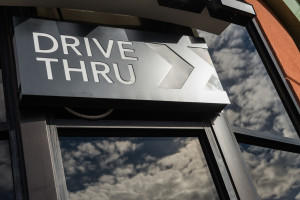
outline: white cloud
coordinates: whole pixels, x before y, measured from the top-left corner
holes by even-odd
[[[247,150],[242,148],[242,154],[250,170],[252,178],[259,194],[262,199],[286,199],[288,195],[292,194],[292,192],[300,190],[300,154],[291,153],[277,150],[269,150],[265,148],[252,146]],[[297,196],[293,197],[289,196],[288,200],[289,199],[297,199]]]
[[[128,176],[134,174],[135,174],[135,170],[133,165],[132,164],[128,164],[128,165],[120,167],[115,168],[115,171],[114,169],[113,174],[117,177],[121,177]]]
[[[300,191],[295,197],[296,200],[300,200]]]
[[[97,166],[96,166],[95,162],[92,162],[88,159],[93,159],[97,158],[97,161],[99,165],[98,167],[105,168],[109,168],[112,163],[121,165],[127,158],[121,158],[124,154],[131,151],[135,151],[136,149],[140,148],[140,144],[136,144],[129,141],[119,141],[111,142],[107,140],[102,140],[99,141],[80,142],[76,147],[69,151],[63,148],[61,149],[63,157],[65,173],[68,175],[73,175],[79,173],[84,173],[95,170]]]
[[[81,144],[77,147],[78,151],[77,153],[80,152],[81,156],[90,156],[94,157],[92,156],[97,156],[101,154],[99,150],[96,150],[95,146],[90,143],[83,143]]]
[[[111,153],[114,153],[115,151],[115,147],[114,143],[110,143],[109,141],[105,140],[104,140],[101,142],[96,143],[96,146],[104,151]]]
[[[268,76],[263,64],[249,37],[245,28],[235,25],[231,25],[219,36],[213,35],[202,31],[198,31],[207,41],[210,53],[215,66],[224,88],[228,92],[229,98],[232,104],[227,106],[226,113],[230,123],[236,126],[262,131],[270,132],[287,137],[295,138],[299,138],[291,123],[270,79]]]
[[[259,56],[247,35],[246,29],[232,25],[218,37],[210,34],[201,32],[208,44],[213,61],[224,88],[226,89],[229,95],[232,105],[228,106],[226,110],[227,117],[232,125],[257,130],[271,132],[282,136],[300,139],[299,138],[275,90]],[[281,199],[287,199],[288,195],[292,196],[295,192],[300,190],[300,156],[296,154],[273,150],[269,151],[260,147],[250,146],[247,151],[243,151],[242,154],[249,167],[258,192],[261,198],[270,200]],[[289,199],[300,199],[300,193],[295,196],[289,197]]]
[[[121,200],[133,200],[162,199],[166,200],[170,199],[187,199],[191,200],[196,199],[215,199],[215,190],[212,189],[212,181],[210,176],[204,159],[201,155],[200,143],[196,138],[183,145],[178,151],[173,154],[165,156],[159,159],[149,155],[142,157],[143,164],[136,164],[131,163],[124,165],[115,165],[110,170],[112,174],[102,174],[98,182],[91,182],[85,189],[69,192],[70,200],[79,200],[91,199],[112,200],[116,199]]]
[[[124,154],[124,153],[129,151],[130,149],[131,151],[132,143],[129,141],[117,141],[115,144],[117,148],[120,153],[120,154]],[[133,147],[132,150],[135,150],[135,147]]]
[[[104,183],[105,184],[106,183],[111,185],[115,184],[115,176],[111,175],[104,175],[99,178],[100,183]]]
[[[147,157],[146,155],[144,159],[149,162],[150,161],[155,161],[156,159],[156,158],[150,155],[147,155]]]
[[[288,119],[288,117],[286,113],[283,115],[279,115],[275,118],[274,122],[273,129],[279,132],[282,132],[285,137],[292,137],[290,138],[294,137],[295,131],[294,133],[294,129],[291,123],[289,123],[287,119]]]

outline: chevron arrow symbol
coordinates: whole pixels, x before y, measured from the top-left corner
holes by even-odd
[[[193,70],[194,68],[182,58],[167,46],[163,44],[153,44],[147,43],[147,45],[157,53],[172,66],[159,85],[160,88],[175,89],[181,89]]]

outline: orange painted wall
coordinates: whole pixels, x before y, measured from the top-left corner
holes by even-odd
[[[249,4],[253,5],[257,15],[256,17],[258,22],[268,41],[279,64],[281,65],[282,71],[294,94],[300,106],[300,53],[298,49],[293,40],[287,31],[279,21],[276,16],[270,8],[261,0],[246,0]]]

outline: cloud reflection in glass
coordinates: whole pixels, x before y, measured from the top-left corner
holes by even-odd
[[[300,155],[295,153],[260,147],[251,145],[248,145],[240,143],[240,147],[242,152],[242,155],[246,163],[258,192],[259,196],[264,200],[300,200]]]
[[[200,36],[204,37],[208,45],[212,59],[224,88],[228,93],[231,105],[227,106],[225,111],[229,121],[232,125],[259,131],[270,132],[277,135],[293,138],[299,138],[276,91],[258,54],[254,46],[246,29],[240,26],[232,24],[219,36],[197,30]]]
[[[200,145],[198,138],[166,138],[162,137],[122,138],[80,137],[60,137],[61,150],[68,191],[70,200],[98,199],[105,200],[148,200],[161,199],[166,200],[170,199],[175,200],[219,199]]]

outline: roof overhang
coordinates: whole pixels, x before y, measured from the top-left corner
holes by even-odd
[[[244,25],[245,19],[247,20],[255,16],[254,8],[251,5],[234,0],[213,0],[209,1],[201,0],[142,0],[111,0],[107,1],[93,0],[53,0],[49,1],[33,0],[1,0],[0,5],[7,6],[18,6],[41,7],[68,8],[112,13],[129,15],[167,22],[199,29],[216,34],[220,34],[231,22]],[[203,7],[196,9],[190,9],[198,5],[203,4]]]

